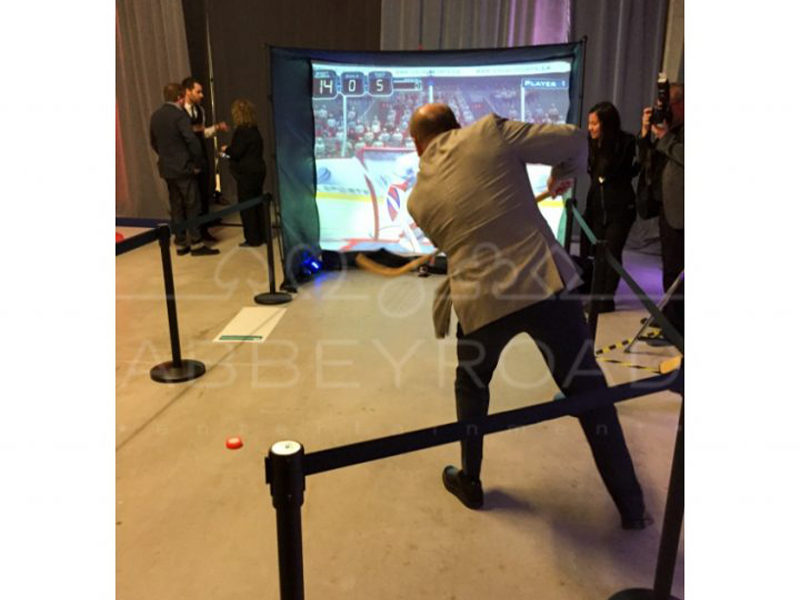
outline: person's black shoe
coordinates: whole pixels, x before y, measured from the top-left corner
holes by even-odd
[[[215,255],[220,253],[220,249],[213,249],[206,246],[201,246],[200,248],[191,250],[191,256],[204,256]]]
[[[454,495],[467,507],[471,509],[480,509],[483,505],[483,492],[480,480],[474,480],[466,477],[462,471],[453,466],[448,465],[443,471],[442,476],[444,486],[448,491]]]
[[[246,241],[245,241],[241,243],[240,242],[239,247],[259,247],[263,245],[263,242],[258,244],[250,243]]]
[[[202,241],[213,242],[218,242],[218,238],[217,238],[210,233],[211,232],[205,231],[207,232],[202,232],[201,237]]]
[[[188,254],[191,250],[189,246],[178,246],[176,250],[177,255],[182,256]]]
[[[654,519],[649,513],[645,512],[640,518],[622,518],[622,529],[627,530],[643,530],[654,523]]]

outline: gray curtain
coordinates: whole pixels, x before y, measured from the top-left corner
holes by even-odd
[[[569,0],[381,0],[381,50],[431,50],[505,47],[562,43],[568,41],[569,29],[570,5]]]
[[[162,88],[167,82],[178,82],[190,73],[188,53],[181,0],[143,0],[129,1],[117,0],[116,9],[117,22],[116,33],[116,214],[120,216],[163,217],[168,215],[168,203],[165,185],[158,175],[155,154],[149,146],[149,117],[163,103]]]
[[[667,19],[662,70],[666,71],[668,78],[672,81],[683,81],[684,76],[683,72],[684,60],[684,0],[669,0],[669,6],[667,15]]]
[[[623,129],[632,133],[639,133],[643,106],[651,105],[655,97],[657,75],[661,65],[668,0],[573,0],[571,41],[587,35],[582,122],[585,126],[586,114],[591,106],[603,100],[611,101],[619,110]],[[658,236],[657,218],[645,221],[637,220],[628,239],[628,248],[651,249],[658,252],[657,240]],[[584,176],[578,180],[578,203],[583,206],[589,178]]]

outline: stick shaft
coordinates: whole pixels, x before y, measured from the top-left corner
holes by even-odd
[[[399,267],[392,268],[381,265],[370,259],[360,252],[356,257],[356,264],[360,267],[377,274],[391,277],[400,275],[411,271],[433,259],[439,252],[438,248],[432,252],[426,255],[417,258]],[[538,203],[551,196],[548,191],[544,191],[535,197],[535,202]]]

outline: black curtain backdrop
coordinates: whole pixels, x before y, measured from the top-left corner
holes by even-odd
[[[380,2],[373,0],[206,0],[195,4],[205,4],[208,11],[217,114],[217,120],[224,120],[231,124],[230,107],[235,98],[248,98],[256,104],[259,127],[265,142],[265,158],[267,165],[266,191],[275,192],[274,136],[269,98],[269,73],[266,46],[271,46],[363,51],[380,50]],[[229,199],[235,199],[235,185],[223,160],[221,172],[223,194]],[[193,70],[196,64],[191,42],[196,36],[194,31],[188,35]],[[191,17],[187,17],[187,25],[202,30],[203,24]],[[230,141],[231,132],[219,135],[222,144]],[[184,4],[196,5],[190,0],[184,0]]]

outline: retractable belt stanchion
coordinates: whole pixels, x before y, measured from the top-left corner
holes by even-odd
[[[604,271],[607,267],[606,255],[607,251],[607,242],[604,240],[597,240],[595,248],[589,307],[588,323],[592,334],[592,338],[596,339],[597,330],[598,324],[599,306],[602,300],[599,292]]]
[[[304,452],[302,445],[294,441],[281,441],[272,445],[265,463],[267,482],[270,486],[273,506],[276,510],[276,522],[277,526],[280,600],[302,600],[304,596],[301,515],[300,509],[304,501],[305,477],[303,464]]]
[[[657,305],[657,308],[662,311],[673,295],[684,277],[684,271],[681,271]],[[646,328],[650,327],[654,321],[653,315],[648,315],[635,335],[630,340],[627,344],[624,344],[623,352],[630,353],[634,343],[638,340]]]
[[[679,378],[681,389],[682,401],[666,503],[665,512],[654,580],[654,589],[637,588],[625,590],[615,594],[608,600],[679,600],[671,592],[683,521],[684,505],[684,431],[683,369]]]
[[[488,435],[568,416],[574,416],[608,406],[621,401],[662,391],[675,391],[677,386],[682,384],[682,370],[609,388],[584,392],[566,398],[492,414],[471,422],[459,421],[313,452],[306,455],[301,444],[294,441],[283,441],[273,444],[265,460],[266,478],[276,512],[281,600],[303,599],[303,568],[301,514],[300,509],[304,500],[305,478],[311,475],[456,442],[475,434]],[[664,577],[672,578],[673,558],[670,569],[664,569]],[[682,458],[682,432],[679,437]],[[673,477],[676,486],[682,478]],[[672,510],[668,502],[668,514],[672,514]],[[679,505],[682,513],[682,492]],[[682,460],[674,463],[680,465],[682,470]],[[664,550],[665,557],[670,553]]]
[[[254,297],[254,301],[259,304],[268,305],[280,304],[290,302],[292,298],[291,294],[287,292],[280,292],[276,290],[275,278],[274,255],[272,231],[271,208],[271,194],[268,193],[263,196],[266,216],[267,249],[269,292],[259,294]]]
[[[161,252],[166,298],[172,356],[172,360],[160,364],[152,368],[150,372],[151,379],[163,383],[177,383],[191,380],[202,376],[205,372],[205,366],[201,361],[181,358],[174,284],[170,251],[170,228],[162,225],[157,230]]]
[[[619,275],[628,285],[635,294],[637,298],[644,306],[653,319],[662,329],[662,335],[683,354],[684,348],[683,337],[666,318],[661,311],[611,253],[605,247],[602,253],[607,265],[616,271]],[[576,220],[592,244],[597,246],[603,240],[598,240],[571,200],[569,205]],[[598,247],[595,252],[596,257],[600,252]]]

